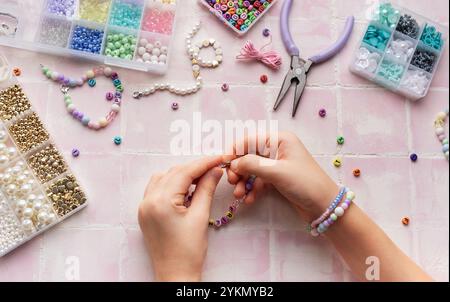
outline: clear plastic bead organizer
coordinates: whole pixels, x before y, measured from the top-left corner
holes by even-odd
[[[0,80],[0,257],[2,257],[45,231],[76,213],[87,206],[87,198],[79,181],[75,178],[62,154],[56,146],[38,115],[33,109],[25,93],[15,77],[11,76],[5,81]],[[19,106],[12,110],[11,102],[17,102],[17,98],[21,100]],[[37,138],[34,140],[27,141],[31,137]],[[15,97],[11,97],[11,93],[16,93]]]
[[[449,29],[407,9],[393,5],[387,1],[381,1],[370,14],[370,20],[351,62],[350,71],[411,100],[416,101],[426,96],[437,70],[445,48]]]
[[[28,1],[13,0],[5,2],[0,1],[0,16],[6,16],[17,23],[17,30],[0,31],[0,45],[18,48],[55,55],[85,59],[108,65],[137,70],[157,74],[162,74],[166,73],[170,59],[172,40],[175,27],[176,11],[177,6],[175,0],[42,0]],[[160,43],[164,48],[162,55],[157,52],[155,57],[152,53],[152,49],[147,48],[145,61],[138,51],[143,38],[146,44],[154,45]],[[88,31],[88,37],[92,37],[92,46],[89,39],[81,42],[78,38],[83,34],[83,29]],[[123,46],[118,45],[116,50],[114,44],[124,38],[130,37],[128,41],[124,41]],[[94,32],[101,33],[101,37],[93,36]]]

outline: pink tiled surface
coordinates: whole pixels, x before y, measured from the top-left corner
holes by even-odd
[[[174,120],[185,119],[192,125],[192,112],[201,111],[203,120],[214,119],[222,123],[228,119],[278,120],[280,130],[289,130],[299,135],[324,169],[337,181],[347,184],[357,192],[359,204],[389,235],[408,254],[438,280],[448,282],[449,192],[449,167],[433,134],[432,124],[435,113],[448,106],[449,55],[447,47],[429,96],[414,104],[350,74],[347,67],[364,28],[366,9],[374,1],[346,0],[295,1],[291,21],[293,34],[306,57],[336,38],[348,13],[357,16],[356,30],[347,48],[336,59],[313,69],[296,120],[290,119],[291,97],[276,114],[271,109],[284,73],[270,71],[260,64],[236,63],[234,57],[247,38],[259,45],[266,43],[260,32],[267,26],[274,34],[273,46],[283,54],[286,69],[288,57],[283,48],[278,32],[280,3],[244,38],[236,38],[207,13],[193,5],[188,5],[180,11],[173,55],[169,73],[162,78],[128,70],[118,70],[126,89],[124,104],[120,118],[106,131],[95,133],[88,131],[67,117],[58,88],[40,75],[39,62],[73,77],[92,67],[91,63],[0,47],[13,66],[19,66],[23,72],[20,81],[60,148],[68,155],[73,147],[78,147],[82,154],[77,160],[67,156],[70,165],[85,187],[90,200],[89,206],[78,214],[0,260],[0,281],[72,281],[70,268],[75,258],[78,262],[81,281],[152,281],[153,275],[136,219],[137,206],[141,199],[145,185],[151,174],[195,158],[170,156],[170,125]],[[217,233],[211,232],[209,252],[205,266],[204,279],[210,281],[350,281],[354,279],[339,256],[327,242],[312,239],[304,233],[304,222],[298,220],[291,207],[275,192],[268,192],[255,204],[243,211],[229,227]],[[198,94],[188,97],[176,97],[163,93],[138,102],[131,99],[130,92],[155,81],[191,84],[190,65],[184,54],[183,43],[185,33],[198,18],[206,24],[197,37],[214,37],[222,43],[226,60],[219,69],[202,71],[206,87]],[[108,107],[101,100],[110,83],[100,78],[97,89],[84,88],[74,92],[74,98],[84,110],[94,116],[101,116]],[[402,0],[397,2],[448,26],[448,0]],[[223,180],[216,195],[213,213],[221,213],[231,197],[231,189]],[[330,162],[337,153],[345,159],[342,169],[335,169]],[[336,135],[345,135],[346,145],[337,149],[335,142]],[[113,146],[112,137],[121,134],[125,140],[120,147]],[[322,106],[328,109],[327,119],[317,118],[317,112]],[[225,94],[219,89],[222,82],[230,82],[231,90]],[[411,226],[403,227],[399,221],[406,215],[411,217]],[[263,72],[269,75],[269,83],[264,86],[258,80]],[[419,153],[419,161],[413,165],[408,157],[411,152]],[[180,102],[180,111],[172,112],[169,104],[175,100]],[[351,173],[356,166],[362,170],[362,177],[355,179]],[[183,4],[195,3],[193,0],[182,0]]]

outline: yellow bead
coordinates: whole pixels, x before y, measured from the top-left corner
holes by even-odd
[[[342,159],[338,157],[334,159],[333,163],[335,167],[341,167],[342,165]]]
[[[94,71],[90,70],[86,72],[86,77],[89,79],[91,79],[95,77],[95,75]]]
[[[231,211],[227,211],[229,212],[226,212],[226,216],[230,219],[232,219],[234,216],[232,212]]]
[[[107,126],[108,124],[108,120],[107,122],[106,118],[101,118],[99,121],[100,128],[101,126],[102,128]]]

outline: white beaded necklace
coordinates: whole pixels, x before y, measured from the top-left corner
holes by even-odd
[[[447,160],[449,160],[449,141],[445,133],[445,122],[448,117],[449,113],[448,109],[446,110],[438,113],[437,115],[434,123],[435,133],[438,139],[442,144],[442,151],[444,154]]]
[[[201,67],[208,68],[216,68],[223,62],[223,51],[220,45],[216,40],[212,38],[201,41],[194,44],[192,42],[192,38],[197,34],[201,27],[201,23],[199,22],[193,27],[192,31],[188,33],[185,40],[186,50],[192,64],[192,70],[194,78],[196,82],[193,87],[185,88],[178,88],[173,85],[166,83],[161,84],[157,83],[141,91],[136,91],[132,94],[135,99],[139,99],[145,96],[149,96],[157,91],[162,91],[167,90],[173,94],[184,95],[194,94],[200,90],[203,84],[203,80],[200,74]],[[201,50],[212,46],[215,52],[215,59],[206,61],[201,57],[199,55]]]

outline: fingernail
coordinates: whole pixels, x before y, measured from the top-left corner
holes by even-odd
[[[237,172],[238,168],[239,161],[237,158],[235,161],[234,159],[231,163],[230,168],[233,172]]]
[[[222,169],[218,168],[214,168],[212,172],[214,177],[217,178],[221,178],[223,174],[223,173]]]

